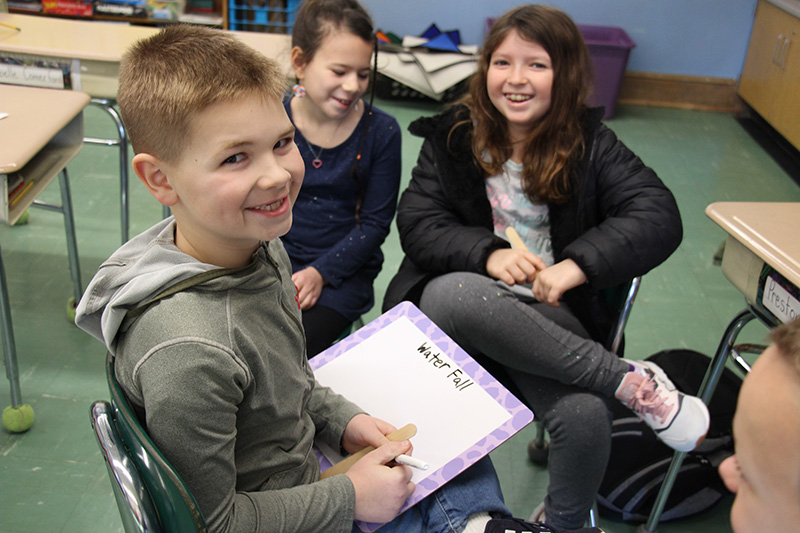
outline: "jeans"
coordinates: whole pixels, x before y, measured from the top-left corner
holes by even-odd
[[[518,297],[503,284],[486,276],[472,273],[454,272],[435,278],[424,289],[420,304],[421,310],[466,351],[480,361],[488,359],[500,365],[498,379],[508,384],[510,380],[519,390],[523,400],[543,423],[551,436],[549,459],[550,484],[545,502],[547,524],[561,529],[577,529],[584,524],[603,476],[610,451],[611,416],[608,403],[629,367],[626,363],[593,340],[565,304],[555,308],[539,302]]]
[[[511,513],[505,506],[498,479],[490,458],[486,456],[418,503],[379,529],[379,533],[460,533],[464,528],[470,516],[482,512],[487,512],[499,517],[510,517]],[[354,525],[352,533],[360,533],[360,529]]]

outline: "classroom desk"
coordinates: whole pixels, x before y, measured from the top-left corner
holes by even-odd
[[[83,110],[89,103],[91,97],[81,92],[6,85],[0,85],[0,112],[8,113],[7,117],[0,120],[0,222],[14,224],[28,207],[35,206],[62,213],[64,217],[70,270],[74,289],[72,304],[77,304],[82,292],[73,214],[66,165],[80,150],[83,143]],[[0,248],[0,328],[2,332],[5,363],[11,391],[11,409],[22,406],[17,359],[5,272]],[[37,196],[57,175],[60,181],[62,205],[58,206],[36,200]],[[8,181],[21,174],[25,179],[14,199],[9,200]]]
[[[704,212],[728,233],[722,261],[723,274],[745,297],[746,307],[732,319],[725,332],[715,355],[711,362],[697,395],[707,404],[714,392],[729,357],[744,369],[749,370],[745,361],[740,358],[735,345],[736,338],[745,325],[756,317],[769,329],[800,315],[800,203],[734,202],[720,202],[709,205]],[[656,531],[657,524],[686,453],[676,451],[646,524],[639,527],[637,533]]]
[[[117,139],[85,138],[88,143],[119,147],[121,224],[122,242],[127,241],[129,233],[128,178],[128,139],[120,118],[114,107],[117,92],[119,63],[124,52],[137,40],[148,37],[158,32],[159,28],[98,21],[86,21],[27,15],[0,13],[0,22],[22,29],[18,31],[0,25],[0,58],[11,58],[18,61],[50,60],[68,71],[73,89],[83,91],[92,97],[91,103],[105,111],[115,123],[117,131]],[[291,39],[290,35],[247,32],[229,32],[242,41],[266,56],[277,60],[288,77],[293,75],[290,59]],[[0,62],[0,82],[5,78]]]

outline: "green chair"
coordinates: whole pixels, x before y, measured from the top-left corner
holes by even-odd
[[[91,408],[92,425],[108,470],[114,493],[126,533],[137,532],[207,532],[205,522],[194,498],[180,477],[155,446],[141,425],[115,377],[113,355],[107,354],[106,371],[111,401],[96,401]]]

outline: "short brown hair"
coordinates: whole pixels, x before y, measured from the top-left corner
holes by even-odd
[[[798,371],[800,371],[800,316],[792,320],[777,327],[771,331],[769,339],[778,349],[784,356],[789,358],[794,364]]]
[[[219,30],[193,25],[173,25],[148,38],[136,42],[123,56],[120,68],[118,99],[121,115],[135,153],[148,153],[166,161],[175,161],[182,153],[191,120],[198,113],[213,104],[253,94],[260,94],[266,98],[282,99],[287,86],[287,78],[276,63],[232,36]]]

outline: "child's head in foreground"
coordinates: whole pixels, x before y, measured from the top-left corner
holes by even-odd
[[[742,386],[733,423],[736,454],[720,464],[720,474],[728,488],[737,494],[731,510],[731,523],[735,533],[750,533],[766,531],[787,531],[796,529],[800,523],[800,317],[773,330],[770,337],[772,343],[756,361]]]
[[[175,242],[179,249],[201,261],[225,267],[245,266],[260,242],[282,236],[291,227],[291,209],[302,181],[304,166],[293,140],[294,129],[281,104],[287,80],[277,64],[227,33],[198,26],[175,25],[134,44],[121,61],[118,97],[120,110],[134,150],[133,168],[153,196],[171,208],[176,220]]]

